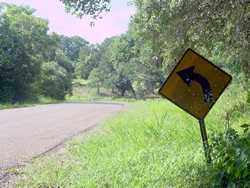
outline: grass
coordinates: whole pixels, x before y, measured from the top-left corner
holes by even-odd
[[[67,95],[66,97],[66,101],[69,102],[94,102],[98,101],[103,102],[110,102],[108,101],[117,102],[134,102],[137,100],[131,97],[124,97],[112,96],[112,94],[110,91],[103,88],[101,88],[101,95],[97,95],[97,90],[98,89],[89,87],[83,84],[78,84],[81,83],[85,83],[88,81],[83,80],[79,79],[81,80],[75,80],[73,81],[79,83],[73,87],[73,95],[71,96]]]
[[[28,107],[38,105],[48,104],[67,103],[75,103],[94,102],[110,102],[125,103],[134,102],[137,100],[133,98],[105,96],[100,96],[96,95],[94,89],[82,87],[83,88],[77,90],[81,90],[85,91],[81,93],[76,92],[71,96],[67,95],[65,98],[65,100],[59,100],[53,99],[49,97],[41,96],[38,97],[38,100],[32,101],[26,101],[13,104],[11,103],[0,103],[0,110],[5,109],[17,108]]]
[[[66,96],[66,98],[64,102],[70,103],[74,103],[91,102],[108,102],[125,103],[130,103],[139,101],[133,98],[125,97],[120,97],[104,96],[80,96],[74,95],[72,96]]]
[[[97,95],[97,89],[95,88],[88,87],[88,82],[87,80],[79,79],[74,79],[73,82],[73,94],[71,95],[66,95],[64,100],[58,100],[43,96],[39,96],[37,100],[31,101],[26,101],[13,104],[11,103],[0,103],[0,110],[3,109],[17,108],[34,106],[35,105],[47,104],[64,103],[74,103],[93,102],[111,102],[124,103],[128,103],[137,101],[136,99],[129,97],[122,97],[112,96],[112,93],[108,90],[104,88],[101,88],[102,95]]]
[[[59,103],[63,101],[56,100],[48,97],[41,96],[37,98],[39,99],[35,101],[26,101],[13,104],[9,103],[0,103],[0,110],[3,109],[19,108],[24,107],[30,107],[30,106],[46,104]]]
[[[67,144],[66,153],[62,156],[47,157],[36,160],[22,170],[20,178],[16,187],[38,188],[53,188],[57,187],[64,188],[117,188],[142,188],[191,187],[209,187],[210,175],[206,169],[208,168],[205,162],[199,129],[198,122],[190,116],[166,100],[159,100],[155,100],[141,101],[130,104],[130,110],[126,112],[121,113],[116,117],[107,121],[94,133],[86,137],[75,139]],[[236,89],[232,86],[215,106],[209,115],[206,121],[209,135],[213,132],[223,131],[224,126],[227,122],[228,109],[245,100],[245,96],[238,87],[237,92],[232,92]],[[244,122],[249,120],[245,114],[232,112],[230,121],[236,126]]]

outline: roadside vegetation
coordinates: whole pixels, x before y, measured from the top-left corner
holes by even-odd
[[[156,187],[160,188],[171,187],[223,187],[224,183],[230,187],[247,187],[249,182],[249,130],[247,134],[246,129],[239,127],[247,122],[249,123],[250,104],[243,105],[246,99],[246,92],[239,88],[234,83],[230,88],[215,106],[206,120],[209,137],[214,149],[212,154],[214,162],[211,166],[207,166],[203,151],[200,135],[198,122],[193,118],[166,100],[159,99],[135,102],[130,104],[128,111],[120,113],[118,116],[105,122],[94,132],[88,135],[74,139],[67,144],[66,151],[64,155],[46,157],[34,161],[25,168],[21,170],[21,176],[17,187],[59,187],[64,188],[97,187]],[[229,130],[228,126],[233,130],[238,132],[238,137],[243,140],[239,143],[235,135],[227,132],[231,136],[223,139],[218,135],[223,135],[225,130]],[[232,111],[237,105],[242,106]],[[226,118],[230,112],[230,120]],[[237,88],[239,92],[233,92]],[[232,141],[237,143],[229,144]],[[226,157],[230,158],[229,162]]]
[[[34,10],[30,8],[0,3],[0,104],[25,104],[29,101],[60,101],[65,100],[72,101],[99,100],[100,98],[111,99],[122,97],[134,98],[135,102],[131,104],[129,110],[104,123],[103,128],[92,134],[87,138],[75,140],[68,144],[66,154],[62,156],[36,160],[30,165],[21,170],[21,177],[17,187],[66,187],[158,187],[203,187],[248,188],[250,184],[250,155],[249,150],[250,130],[249,126],[250,122],[250,60],[250,4],[248,0],[209,0],[205,1],[165,0],[158,1],[146,0],[132,0],[137,12],[131,19],[127,32],[119,36],[108,38],[100,44],[90,44],[84,39],[80,37],[68,37],[48,32],[48,21],[38,17],[34,16]],[[197,121],[167,101],[159,99],[151,99],[158,96],[157,91],[169,73],[187,48],[191,48],[198,52],[233,76],[233,83],[216,105],[206,120],[210,141],[213,147],[212,153],[213,163],[209,166],[205,163]],[[81,1],[61,0],[65,5],[67,10],[77,16],[88,15],[93,18],[92,27],[96,19],[102,16],[102,11],[109,11],[110,0],[87,0]]]

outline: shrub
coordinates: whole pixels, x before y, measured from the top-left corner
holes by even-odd
[[[59,65],[55,62],[47,62],[49,63],[44,63],[42,66],[41,86],[41,87],[43,95],[49,97],[53,98],[51,99],[63,100],[66,94],[70,92],[71,90],[71,78],[65,69]]]
[[[212,168],[214,173],[213,182],[213,187],[234,187],[241,188],[250,187],[250,149],[249,151],[250,143],[250,133],[249,129],[250,125],[244,124],[242,126],[244,130],[242,134],[235,130],[236,129],[229,128],[223,133],[217,134],[212,136],[212,140],[211,145],[213,149],[212,150],[213,164]]]

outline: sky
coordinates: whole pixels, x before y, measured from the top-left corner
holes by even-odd
[[[128,0],[112,0],[111,11],[103,16],[103,19],[96,21],[94,27],[90,27],[91,18],[85,17],[81,19],[75,16],[65,12],[63,4],[58,0],[0,0],[0,2],[5,2],[14,4],[19,5],[27,5],[35,9],[36,9],[35,16],[38,16],[48,20],[49,24],[50,32],[54,32],[68,36],[73,36],[77,35],[82,37],[91,43],[101,43],[104,39],[112,36],[119,35],[127,31],[130,18],[135,12],[135,8],[131,5],[128,5]]]

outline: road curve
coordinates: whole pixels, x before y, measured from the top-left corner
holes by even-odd
[[[4,110],[0,110],[0,170],[22,164],[23,162],[28,161],[34,157],[39,155],[53,148],[64,141],[64,140],[92,127],[109,116],[123,109],[123,105],[113,104],[103,104],[99,103],[91,104],[63,104],[41,105],[33,107],[13,109]]]

